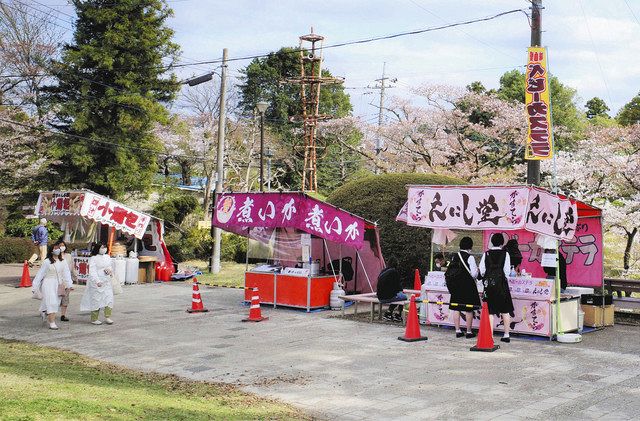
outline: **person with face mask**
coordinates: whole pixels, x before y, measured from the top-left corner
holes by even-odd
[[[32,285],[32,292],[39,291],[42,297],[40,308],[44,322],[46,318],[50,329],[55,330],[59,330],[55,322],[56,315],[59,310],[61,300],[61,296],[66,289],[72,287],[72,281],[68,266],[60,257],[60,248],[55,244],[49,251],[40,269],[34,279]]]
[[[81,301],[80,311],[91,311],[91,323],[95,325],[100,325],[103,323],[99,319],[100,309],[103,309],[106,324],[113,324],[111,317],[114,298],[111,281],[112,271],[112,265],[111,260],[108,254],[106,244],[98,243],[93,247],[89,261],[89,278],[87,282],[87,287]]]
[[[62,240],[59,240],[55,245],[59,246],[60,252],[60,257],[62,261],[66,263],[69,269],[71,276],[73,282],[77,282],[77,274],[74,267],[73,258],[67,251],[66,243]],[[69,298],[70,292],[74,289],[71,287],[65,289],[65,295],[61,297],[60,312],[60,320],[65,322],[70,320],[66,317],[66,313],[69,303]]]

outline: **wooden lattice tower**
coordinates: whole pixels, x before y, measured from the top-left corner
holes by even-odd
[[[297,117],[303,121],[304,151],[304,162],[302,180],[302,191],[317,192],[317,154],[316,139],[317,123],[322,120],[329,119],[333,116],[319,114],[320,89],[322,84],[333,83],[343,83],[342,78],[322,77],[322,45],[325,37],[313,33],[313,27],[310,34],[299,37],[300,43],[299,49],[300,53],[300,77],[287,80],[301,85],[301,102],[302,114]]]

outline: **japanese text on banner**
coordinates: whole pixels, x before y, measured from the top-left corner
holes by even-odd
[[[529,47],[528,52],[528,62],[525,79],[525,104],[528,126],[528,132],[525,151],[525,160],[543,160],[553,158],[553,138],[551,122],[551,111],[547,56],[547,48],[539,47]]]
[[[84,202],[81,209],[81,215],[98,222],[109,225],[129,234],[133,235],[137,238],[141,239],[145,232],[146,228],[150,221],[149,215],[135,211],[117,202],[103,196],[92,193],[86,193]]]
[[[466,188],[410,187],[408,196],[407,215],[407,224],[432,228],[465,229],[477,229],[496,228],[508,230],[515,229],[523,226],[526,213],[528,198],[528,187],[500,187],[476,189]]]

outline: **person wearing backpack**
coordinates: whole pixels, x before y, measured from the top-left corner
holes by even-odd
[[[478,270],[475,259],[471,254],[471,250],[473,246],[473,240],[469,237],[465,237],[460,240],[460,251],[454,256],[449,265],[445,274],[446,284],[451,296],[449,308],[453,313],[454,322],[456,333],[456,339],[464,336],[471,339],[477,335],[472,332],[473,311],[479,309],[481,305],[477,288],[476,281]],[[460,326],[461,312],[465,312],[466,326],[466,334],[461,331]]]
[[[480,274],[483,278],[484,290],[484,299],[488,305],[492,329],[493,331],[493,315],[501,315],[504,328],[504,335],[500,341],[510,343],[510,326],[511,318],[510,313],[514,312],[513,304],[508,284],[507,278],[510,272],[511,264],[509,253],[501,248],[505,240],[501,233],[497,233],[492,235],[490,242],[491,246],[482,256],[479,267]]]

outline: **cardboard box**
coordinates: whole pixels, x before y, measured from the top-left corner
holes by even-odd
[[[584,304],[581,306],[584,313],[584,325],[592,327],[611,326],[614,324],[614,305],[609,305],[605,306],[604,309],[600,306],[588,305]],[[604,325],[603,322],[603,311],[604,313]]]

